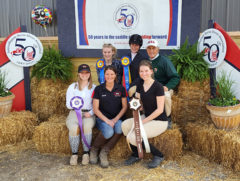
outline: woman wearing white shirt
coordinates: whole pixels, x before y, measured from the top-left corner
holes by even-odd
[[[95,86],[92,82],[92,79],[90,69],[88,65],[87,64],[83,64],[78,67],[78,82],[72,83],[68,88],[66,96],[66,105],[69,110],[70,108],[70,112],[67,118],[66,124],[68,129],[69,129],[69,141],[72,152],[72,155],[70,159],[70,165],[77,165],[78,156],[78,152],[80,141],[80,130],[76,113],[71,106],[70,102],[73,97],[78,96],[82,97],[83,99],[84,104],[81,110],[82,111],[83,131],[88,145],[91,145],[92,137],[92,130],[95,124],[95,117],[93,112],[92,101],[92,97],[91,97],[94,90]],[[82,164],[86,166],[89,162],[89,149],[88,147],[84,142],[82,137],[83,150],[84,152],[82,158]]]

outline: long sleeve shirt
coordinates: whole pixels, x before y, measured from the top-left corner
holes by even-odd
[[[92,88],[89,90],[87,85],[83,90],[79,90],[77,81],[74,83],[73,83],[68,87],[66,95],[66,105],[68,109],[72,109],[71,105],[70,104],[71,99],[76,96],[79,96],[83,98],[84,104],[82,108],[83,109],[91,110],[89,112],[92,116],[94,113],[93,114],[92,98],[92,94],[96,86],[93,84]]]
[[[151,60],[153,68],[154,74],[154,78],[163,85],[167,87],[169,89],[173,89],[179,84],[180,78],[180,77],[177,72],[174,66],[170,60],[167,57],[159,55],[157,57],[152,60]]]

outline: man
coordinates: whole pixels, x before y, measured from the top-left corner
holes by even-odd
[[[163,85],[165,93],[165,108],[167,113],[169,117],[169,127],[171,124],[170,120],[171,104],[171,94],[172,94],[170,90],[172,90],[179,84],[180,78],[180,77],[177,72],[171,61],[166,57],[159,54],[160,49],[159,48],[157,40],[151,39],[152,40],[148,40],[146,49],[150,60],[152,63],[152,65],[154,73],[154,78]]]

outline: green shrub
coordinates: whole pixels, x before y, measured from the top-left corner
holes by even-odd
[[[198,53],[197,50],[197,41],[194,45],[189,45],[188,41],[188,37],[184,43],[180,48],[181,49],[173,49],[173,54],[169,56],[169,57],[172,61],[177,71],[181,78],[189,82],[193,82],[198,81],[202,82],[205,79],[209,77],[208,64],[203,60],[204,52]]]
[[[6,83],[7,85],[5,78],[5,73],[2,73],[0,70],[0,97],[4,97],[8,96],[12,94],[6,87]]]
[[[43,56],[41,59],[37,64],[33,66],[31,77],[35,77],[38,79],[45,79],[43,78],[49,79],[53,79],[55,82],[57,78],[58,79],[63,81],[67,81],[71,79],[72,77],[73,64],[72,63],[69,59],[65,57],[61,54],[60,50],[58,50],[53,47],[45,49],[44,50]]]
[[[218,80],[215,84],[215,85],[217,89],[217,94],[216,98],[211,98],[209,101],[210,104],[216,106],[232,106],[238,104],[239,104],[239,100],[237,100],[233,93],[231,89],[232,89],[232,85],[234,84],[234,81],[229,79],[226,74],[226,73],[222,71],[220,75],[217,80]]]

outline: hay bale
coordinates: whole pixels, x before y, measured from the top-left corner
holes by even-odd
[[[65,123],[66,117],[62,116],[55,115],[46,122],[41,123],[40,126],[36,127],[33,138],[33,140],[35,143],[37,150],[42,153],[57,153],[70,154],[71,152],[68,137],[68,130]],[[151,143],[161,150],[167,159],[174,159],[182,154],[182,146],[183,144],[181,134],[178,128],[176,126],[172,129],[168,130],[160,136],[150,139],[150,143]],[[121,158],[126,158],[130,155],[130,151],[127,145],[125,136],[122,136],[114,148],[110,153],[110,158],[113,159]],[[99,132],[95,127],[93,130],[93,141]],[[82,154],[82,146],[79,146],[79,153]]]
[[[186,124],[186,122],[199,120],[208,122],[210,119],[210,115],[207,109],[206,110],[206,105],[210,96],[209,80],[207,80],[201,83],[202,82],[194,82],[194,83],[181,80],[178,90],[178,91],[177,95],[173,95],[172,98],[172,118],[173,122],[182,124]]]
[[[1,146],[9,144],[14,144],[18,142],[25,141],[32,138],[35,126],[38,124],[38,120],[36,115],[33,113],[29,111],[21,111],[19,112],[13,112],[9,114],[9,115],[2,118],[0,118],[0,146]]]
[[[36,113],[41,122],[46,120],[53,114],[63,114],[67,115],[68,111],[65,105],[66,103],[66,93],[69,83],[64,83],[58,80],[55,83],[53,80],[49,79],[43,79],[39,81],[36,80],[36,78],[33,78],[31,82],[31,86],[32,104],[32,109],[34,113]]]
[[[213,124],[199,123],[188,123],[185,128],[186,133],[187,137],[186,142],[188,148],[196,153],[208,158],[209,160],[214,161],[221,164],[226,167],[234,170],[235,171],[240,171],[240,129],[227,132],[227,131],[216,129]]]

